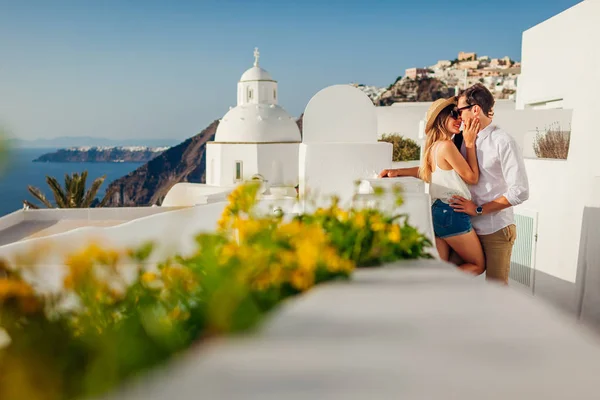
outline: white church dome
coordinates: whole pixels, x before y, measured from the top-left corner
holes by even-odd
[[[240,82],[257,81],[274,81],[271,75],[267,71],[262,68],[258,66],[253,66],[243,73],[240,79]]]
[[[247,104],[242,104],[230,110],[222,119],[218,126],[214,142],[260,143],[271,142],[301,142],[301,137],[300,132],[294,118],[289,115],[282,107],[274,104],[260,104],[251,103]]]

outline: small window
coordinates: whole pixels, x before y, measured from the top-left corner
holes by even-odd
[[[235,173],[234,182],[241,182],[243,178],[243,162],[241,161],[235,161]]]
[[[253,97],[253,91],[252,89],[248,89],[248,95],[247,93],[248,100],[251,100]]]
[[[273,93],[273,99],[276,100],[276,91],[274,88]]]

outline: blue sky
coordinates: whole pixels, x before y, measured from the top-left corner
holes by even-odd
[[[94,1],[0,0],[0,122],[13,136],[26,139],[62,136],[93,136],[113,138],[187,138],[198,132],[235,105],[237,80],[252,64],[254,47],[260,47],[261,65],[279,81],[280,104],[295,116],[300,115],[312,95],[328,85],[355,82],[383,86],[390,84],[409,67],[431,65],[439,59],[454,59],[460,49],[494,57],[508,56],[521,60],[521,32],[578,3],[574,0],[431,1],[286,1],[254,1],[202,0],[192,1],[114,0]]]

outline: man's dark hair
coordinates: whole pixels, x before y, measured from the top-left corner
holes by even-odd
[[[464,97],[469,105],[478,105],[486,116],[491,116],[490,111],[492,110],[495,103],[495,100],[491,92],[481,83],[478,83],[460,92],[459,97]]]

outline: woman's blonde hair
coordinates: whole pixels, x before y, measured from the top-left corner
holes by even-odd
[[[451,111],[456,105],[451,105],[444,108],[436,117],[431,128],[426,133],[426,139],[424,147],[423,158],[422,158],[418,173],[419,177],[426,182],[430,183],[433,166],[432,165],[430,157],[433,145],[439,141],[443,140],[447,140],[453,135],[446,127],[447,119],[450,117]]]

